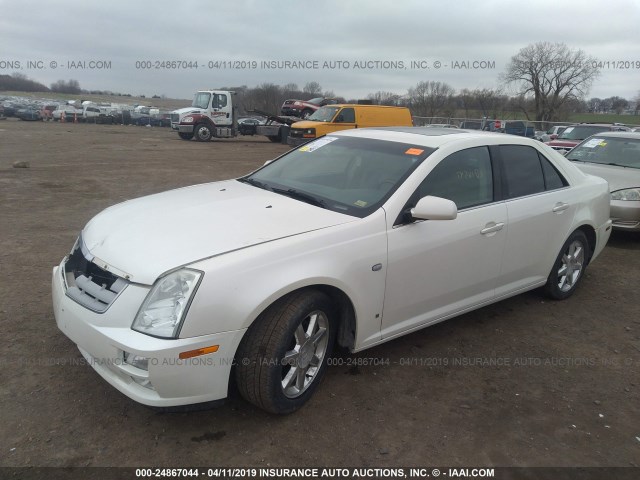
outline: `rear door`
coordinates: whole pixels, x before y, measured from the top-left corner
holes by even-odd
[[[497,296],[509,295],[537,284],[544,283],[563,244],[568,236],[576,208],[575,200],[567,181],[537,149],[524,145],[503,145],[499,146],[502,190],[506,203],[508,222],[507,240],[502,265],[502,270],[498,287],[496,291]]]

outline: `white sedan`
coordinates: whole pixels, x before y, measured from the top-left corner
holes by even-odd
[[[249,401],[273,413],[293,412],[308,400],[320,382],[335,343],[356,352],[491,303],[542,286],[553,299],[565,299],[575,291],[588,264],[603,250],[611,231],[608,184],[602,179],[584,174],[554,150],[533,140],[491,133],[431,128],[354,129],[326,136],[287,153],[244,178],[183,188],[126,202],[104,210],[86,225],[72,250],[53,271],[53,306],[58,327],[75,343],[89,363],[106,381],[134,400],[150,406],[167,407],[223,400],[233,374],[241,394]]]

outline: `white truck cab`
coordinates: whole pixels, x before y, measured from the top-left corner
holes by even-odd
[[[222,127],[231,128],[234,121],[233,106],[232,95],[236,92],[216,90],[206,90],[196,92],[191,107],[174,110],[171,114],[171,123],[172,129],[177,130],[182,138],[188,139],[193,138],[196,125],[205,124],[211,127]],[[227,135],[214,135],[217,136],[229,136]]]

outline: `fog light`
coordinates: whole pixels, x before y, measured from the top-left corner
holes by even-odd
[[[137,384],[143,387],[151,390],[155,390],[154,386],[151,383],[148,378],[139,378],[131,376],[132,380]]]
[[[145,371],[148,371],[148,367],[149,359],[145,357],[140,356],[124,351],[124,362],[127,364]]]

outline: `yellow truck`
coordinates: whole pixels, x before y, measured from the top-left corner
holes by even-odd
[[[324,105],[305,120],[293,124],[287,141],[289,145],[295,146],[336,131],[357,128],[395,126],[413,126],[411,114],[408,108],[402,107],[353,104]]]

